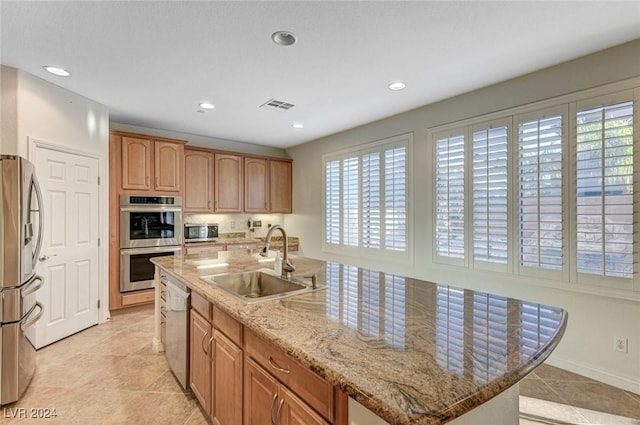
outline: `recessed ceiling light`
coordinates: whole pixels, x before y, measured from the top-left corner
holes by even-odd
[[[57,76],[66,77],[70,75],[70,73],[66,70],[58,67],[50,66],[43,66],[43,69],[48,72],[52,74]]]
[[[215,105],[211,104],[212,103],[202,102],[204,103],[200,103],[199,105],[201,108],[210,110],[215,108]]]
[[[288,46],[292,45],[297,42],[296,36],[292,33],[288,31],[278,31],[273,33],[271,37],[274,42],[275,43],[281,46]]]
[[[300,129],[304,128],[304,124],[302,123],[293,123],[292,126],[294,129]]]
[[[403,90],[406,86],[406,84],[402,82],[398,81],[397,81],[389,84],[388,87],[389,89],[394,91]]]

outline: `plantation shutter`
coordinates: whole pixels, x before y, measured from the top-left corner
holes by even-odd
[[[633,278],[633,163],[634,159],[633,136],[633,101],[629,101],[582,110],[577,113],[576,169],[577,221],[577,272],[587,274],[625,278]]]
[[[325,171],[325,223],[325,239],[326,243],[334,244],[338,244],[342,241],[340,235],[341,231],[340,223],[341,221],[340,204],[341,183],[340,166],[340,160],[326,162]]]
[[[464,259],[465,252],[464,193],[465,184],[464,161],[464,135],[437,137],[435,146],[436,172],[435,202],[436,212],[435,222],[436,256]]]
[[[508,226],[507,193],[507,163],[508,125],[502,125],[495,127],[491,127],[475,130],[472,137],[473,147],[472,196],[473,208],[472,213],[473,235],[473,258],[476,263],[480,262],[506,265],[508,261],[508,238],[507,234]]]
[[[520,123],[518,129],[519,213],[519,261],[521,266],[539,269],[563,270],[563,175],[562,171],[563,145],[563,124],[562,115],[553,115],[527,120]]]
[[[402,146],[391,149],[385,150],[384,178],[385,184],[384,198],[385,214],[385,248],[388,250],[399,251],[407,251],[407,228],[406,224],[407,218],[407,146]]]
[[[362,185],[363,239],[362,243],[364,248],[380,248],[381,244],[381,176],[380,151],[364,154],[362,160]]]
[[[359,161],[357,157],[343,159],[343,238],[342,243],[347,246],[358,246],[359,242],[358,232],[359,226]]]

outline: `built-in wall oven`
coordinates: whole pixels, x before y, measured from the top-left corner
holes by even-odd
[[[178,196],[168,196],[120,195],[120,292],[126,292],[152,288],[154,276],[154,266],[149,258],[170,255],[181,249],[183,227],[182,216],[182,199]]]

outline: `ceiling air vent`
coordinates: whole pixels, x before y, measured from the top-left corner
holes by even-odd
[[[261,108],[282,112],[284,112],[290,109],[296,105],[282,101],[277,100],[272,98],[260,106],[260,108]]]

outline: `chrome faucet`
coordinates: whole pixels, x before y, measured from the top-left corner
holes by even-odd
[[[268,257],[269,253],[270,241],[273,234],[276,230],[280,230],[283,236],[284,240],[283,261],[281,278],[285,279],[290,280],[291,276],[291,273],[295,271],[295,267],[292,265],[288,259],[288,238],[285,229],[280,225],[276,224],[271,227],[267,233],[265,240],[265,246],[259,254],[264,257]]]

